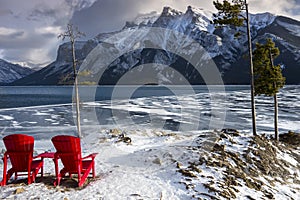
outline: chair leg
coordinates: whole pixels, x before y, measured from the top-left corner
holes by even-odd
[[[60,183],[61,178],[61,174],[59,172],[58,163],[58,159],[54,159],[55,166],[55,170],[56,180],[54,182],[54,186],[58,186]]]
[[[32,183],[32,179],[33,179],[31,175],[31,170],[29,168],[27,174],[28,172],[28,185]]]
[[[42,163],[41,170],[41,177],[43,177],[43,170],[44,162],[44,158],[41,159],[43,164]]]
[[[92,168],[92,175],[94,179],[96,175],[95,174],[95,164],[93,159]]]
[[[35,183],[35,180],[39,170],[36,169],[32,171],[31,179],[33,183],[34,181]]]
[[[91,171],[93,167],[92,165],[90,166],[88,166],[90,167],[86,169],[81,177],[80,186],[78,187],[81,187],[83,185]]]
[[[83,183],[82,184],[83,179],[81,175],[81,171],[78,167],[78,187],[82,187]]]
[[[1,181],[1,185],[4,186],[6,185],[8,181],[14,173],[14,172],[12,168],[8,170],[8,172],[7,169],[7,165],[4,165],[3,176],[3,180]],[[7,172],[6,174],[6,170]]]
[[[17,180],[18,176],[17,172],[15,172],[15,176],[14,180]]]
[[[71,175],[69,171],[68,173],[65,169],[64,167],[60,172],[60,176],[62,177],[66,177],[67,172],[70,177]]]
[[[8,170],[7,173],[7,178],[6,176],[7,180],[7,181],[11,178],[14,172],[12,168]]]
[[[7,159],[6,154],[3,159],[3,178],[0,184],[1,186],[5,186],[7,182],[7,173],[6,175],[7,169]]]

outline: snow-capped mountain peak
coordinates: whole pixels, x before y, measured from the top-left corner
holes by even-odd
[[[181,15],[182,13],[182,12],[167,6],[165,7],[164,7],[162,12],[161,15],[162,16],[172,16]]]
[[[9,83],[21,78],[30,74],[33,72],[35,71],[31,69],[26,67],[23,67],[19,65],[10,63],[4,60],[0,59],[0,83],[5,84]]]
[[[271,24],[272,24],[276,17],[276,16],[270,13],[266,12],[267,13],[250,14],[250,22],[251,26],[256,28],[257,29],[265,28],[267,26]]]
[[[156,49],[147,49],[145,44],[149,41],[143,37],[148,35],[135,30],[144,29],[151,31],[151,27],[156,28],[165,29],[181,33],[196,42],[206,50],[208,56],[202,59],[213,60],[222,75],[223,81],[228,84],[249,84],[249,64],[244,58],[248,51],[247,45],[246,26],[239,27],[227,26],[216,28],[211,22],[213,17],[213,13],[202,9],[189,6],[184,13],[169,7],[164,7],[161,13],[154,12],[147,14],[140,14],[131,22],[127,22],[123,29],[110,33],[100,33],[94,40],[83,42],[77,49],[78,57],[81,61],[96,45],[100,44],[116,34],[126,33],[125,38],[128,32],[133,31],[139,44],[139,50],[123,55],[108,66],[108,69],[104,79],[104,84],[113,84],[125,73],[132,68],[149,63],[156,63],[174,67],[179,73],[184,74],[186,79],[190,80],[192,84],[203,84],[203,79],[194,74],[188,62],[181,59],[168,51],[166,44],[171,42],[174,48],[184,51],[189,55],[193,55],[195,50],[190,43],[186,44],[179,39],[170,38],[169,34],[158,33],[151,39],[150,43],[162,46],[163,52]],[[264,42],[267,37],[271,37],[279,48],[282,54],[275,61],[276,64],[285,64],[284,75],[287,77],[286,82],[290,84],[299,84],[299,78],[295,75],[300,73],[299,61],[300,44],[299,42],[300,22],[284,17],[274,15],[270,13],[262,13],[260,14],[250,14],[250,20],[251,34],[254,49],[256,42]],[[57,60],[46,69],[38,73],[51,77],[52,84],[56,81],[59,73],[63,74],[68,70],[71,65],[65,62],[67,57],[68,49],[62,45],[58,53]],[[157,78],[159,83],[170,83],[168,76],[159,66],[157,69]],[[124,44],[126,38],[116,42],[115,48],[136,44]],[[26,83],[28,79],[33,80],[36,75],[32,75],[31,77],[18,82],[18,84]],[[237,32],[241,33],[240,37],[234,37]],[[100,71],[95,68],[90,71]],[[184,45],[184,49],[179,45]]]
[[[142,24],[146,25],[148,24],[152,24],[156,21],[159,16],[159,13],[155,11],[152,11],[154,12],[144,14],[140,14],[134,19],[133,23],[137,25],[141,25]]]

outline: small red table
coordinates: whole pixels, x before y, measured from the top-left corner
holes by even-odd
[[[44,158],[50,158],[54,159],[54,154],[56,153],[52,152],[45,152],[40,154],[34,157],[37,158],[42,158],[40,159],[44,160]],[[43,166],[41,169],[41,177],[43,177]]]
[[[42,159],[47,158],[52,158],[53,159],[54,158],[54,154],[56,153],[52,152],[45,152],[43,153],[42,153],[36,156],[36,158],[41,157]]]

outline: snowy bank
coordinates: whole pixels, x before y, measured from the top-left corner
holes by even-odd
[[[53,160],[45,159],[45,178],[38,178],[36,183],[29,185],[24,184],[25,180],[14,182],[0,188],[0,198],[5,199],[226,199],[230,198],[249,199],[273,198],[278,199],[297,199],[300,192],[300,151],[299,146],[291,145],[281,142],[277,143],[262,136],[253,137],[246,132],[234,134],[230,132],[226,133],[215,131],[197,131],[186,134],[179,134],[170,131],[150,130],[134,130],[102,129],[82,139],[83,154],[95,152],[100,153],[96,158],[96,166],[97,176],[96,180],[89,180],[83,188],[76,188],[72,180],[63,180],[61,186],[55,188],[52,184],[54,177],[54,167]],[[35,154],[55,150],[50,140],[35,140]],[[0,165],[2,179],[2,161]],[[1,143],[2,153],[5,149]]]

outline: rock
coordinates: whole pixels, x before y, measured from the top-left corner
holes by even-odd
[[[14,194],[19,194],[25,192],[25,190],[22,186],[21,188],[17,188],[14,192]]]
[[[254,179],[246,178],[245,182],[247,187],[252,188],[258,191],[260,191],[262,188],[263,183],[260,181],[256,179]]]
[[[162,163],[160,159],[158,158],[154,159],[152,162],[155,164],[162,165]]]
[[[279,137],[279,141],[286,143],[291,145],[300,146],[300,134],[298,133],[292,132],[294,131],[289,131],[288,133],[280,134]]]
[[[257,200],[253,198],[250,196],[250,195],[246,195],[246,197],[250,200]]]
[[[195,175],[195,174],[188,170],[182,169],[178,170],[178,172],[179,172],[184,176],[193,178],[198,176]]]
[[[225,145],[223,145],[215,144],[213,148],[213,151],[220,152],[224,152],[225,150]]]
[[[193,171],[200,173],[202,172],[202,170],[198,168],[195,164],[191,164],[188,168],[192,170]]]
[[[121,133],[122,131],[118,129],[110,129],[110,131],[109,131],[113,138],[114,137],[118,137]]]
[[[220,136],[221,138],[228,139],[228,137],[223,133],[221,133]]]
[[[263,190],[263,192],[268,199],[274,199],[274,195],[270,192],[265,190],[264,192]]]
[[[118,138],[119,139],[115,142],[123,142],[127,144],[131,144],[132,141],[130,137],[125,136],[125,133],[123,132],[117,136]]]
[[[132,141],[130,137],[125,137],[122,139],[124,143],[131,144]]]
[[[236,129],[232,129],[228,128],[226,129],[222,129],[221,132],[229,135],[235,136],[239,136],[240,135],[238,131]]]
[[[130,194],[130,196],[137,197],[141,197],[141,195],[139,194]]]

